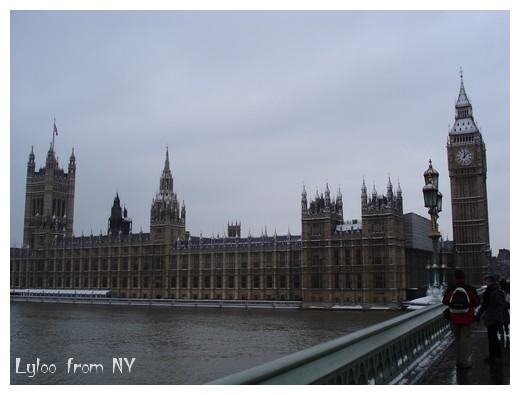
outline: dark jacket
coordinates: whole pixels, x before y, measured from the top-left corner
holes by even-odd
[[[477,322],[483,316],[485,325],[488,326],[495,324],[502,324],[504,321],[504,312],[506,304],[504,292],[499,287],[498,283],[493,283],[495,284],[487,286],[483,296],[482,304],[476,315]]]
[[[455,284],[448,287],[444,295],[443,300],[443,304],[448,305],[452,294],[457,287],[463,287],[466,291],[470,299],[470,306],[469,311],[463,314],[458,314],[450,313],[450,320],[452,324],[472,324],[474,320],[475,307],[479,306],[481,302],[476,290],[473,286],[466,284],[464,279],[456,280]]]

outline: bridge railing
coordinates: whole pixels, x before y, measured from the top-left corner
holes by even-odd
[[[441,303],[425,307],[335,339],[272,361],[207,383],[211,385],[223,384],[228,385],[239,384],[393,384],[413,369],[423,357],[447,340],[450,330],[449,321],[443,317],[442,312],[445,307]]]

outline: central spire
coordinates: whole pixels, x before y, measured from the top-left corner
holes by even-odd
[[[170,171],[169,158],[169,154],[168,147],[167,145],[166,155],[165,164],[163,173],[167,171],[169,172]]]
[[[168,148],[167,146],[164,168],[161,176],[160,183],[160,194],[163,195],[173,194],[173,177],[170,169]]]
[[[470,106],[470,103],[466,93],[465,90],[463,78],[463,74],[462,67],[460,69],[460,85],[459,96],[457,100],[456,107],[465,107]]]
[[[464,85],[462,67],[460,70],[460,84],[459,95],[457,101],[455,105],[455,122],[451,130],[450,134],[455,134],[472,133],[478,131],[478,127],[476,125],[473,117],[472,106],[466,93]]]

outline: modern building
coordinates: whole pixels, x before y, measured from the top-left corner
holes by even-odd
[[[408,299],[412,299],[420,295],[424,295],[427,289],[427,285],[432,283],[430,277],[432,274],[428,269],[432,262],[432,241],[427,236],[431,230],[431,220],[414,213],[408,213],[404,215],[405,243],[405,260],[407,264],[406,269],[406,281],[410,286]],[[412,287],[416,287],[415,291]]]

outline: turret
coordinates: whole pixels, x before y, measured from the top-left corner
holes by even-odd
[[[69,164],[68,168],[69,172],[69,176],[73,174],[75,174],[76,168],[76,160],[74,152],[74,148],[73,147],[72,152],[69,160]]]
[[[31,147],[31,151],[29,155],[29,158],[27,166],[27,174],[28,176],[32,176],[34,174],[35,170],[35,157],[33,149],[33,147]]]
[[[330,191],[328,185],[328,181],[326,184],[325,195],[324,204],[324,208],[325,212],[330,212],[331,208],[331,204]]]
[[[402,191],[400,186],[400,182],[398,182],[398,186],[396,194],[396,206],[397,210],[402,212],[403,210],[403,206]]]
[[[361,189],[361,195],[362,209],[366,209],[368,204],[368,200],[367,189],[364,178],[363,181]]]
[[[46,169],[54,169],[58,168],[58,162],[55,156],[55,153],[53,148],[51,143],[51,145],[48,151],[46,161]]]
[[[337,213],[343,216],[343,205],[342,196],[340,188],[338,188],[338,194],[336,198],[336,209]]]
[[[305,185],[304,184],[301,196],[301,212],[302,214],[306,214],[308,213],[307,198],[307,194],[305,189]]]
[[[387,187],[387,199],[390,205],[392,204],[394,200],[393,187],[390,177],[389,176]]]

